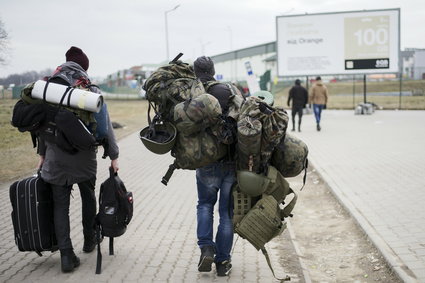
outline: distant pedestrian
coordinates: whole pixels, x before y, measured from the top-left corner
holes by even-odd
[[[306,89],[302,86],[301,85],[301,81],[298,79],[295,80],[295,85],[290,89],[287,104],[289,107],[292,99],[292,108],[291,112],[292,118],[292,131],[295,131],[295,117],[298,112],[298,131],[301,132],[301,124],[302,120],[303,110],[305,108],[308,101],[308,93]]]
[[[313,104],[313,110],[315,115],[317,131],[321,131],[320,121],[321,123],[321,113],[323,109],[326,109],[326,105],[328,100],[328,91],[325,85],[323,84],[320,76],[318,76],[315,83],[310,90],[310,104]]]

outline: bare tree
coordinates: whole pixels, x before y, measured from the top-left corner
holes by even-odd
[[[8,34],[5,29],[2,21],[0,18],[0,65],[5,65],[7,60],[6,59],[6,55],[8,51],[8,38],[9,40]]]

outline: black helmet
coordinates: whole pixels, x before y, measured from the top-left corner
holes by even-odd
[[[151,125],[141,130],[139,136],[141,140],[148,150],[154,153],[159,154],[164,154],[168,152],[173,148],[175,141],[177,133],[175,126],[171,123],[166,122],[164,123],[160,123]]]

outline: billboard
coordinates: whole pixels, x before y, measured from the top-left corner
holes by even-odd
[[[391,73],[399,73],[400,29],[400,9],[388,9],[384,10],[368,10],[360,11],[280,16],[276,17],[277,53],[278,76],[296,76],[319,75],[346,74]]]

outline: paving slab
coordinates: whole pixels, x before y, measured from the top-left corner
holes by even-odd
[[[306,142],[309,148],[309,158],[340,201],[348,210],[383,254],[390,265],[405,282],[424,282],[425,258],[423,252],[425,245],[425,183],[424,179],[425,173],[425,111],[377,111],[371,115],[354,115],[354,111],[326,110],[322,112],[321,132],[317,132],[314,115],[303,115],[302,132],[292,132]]]

